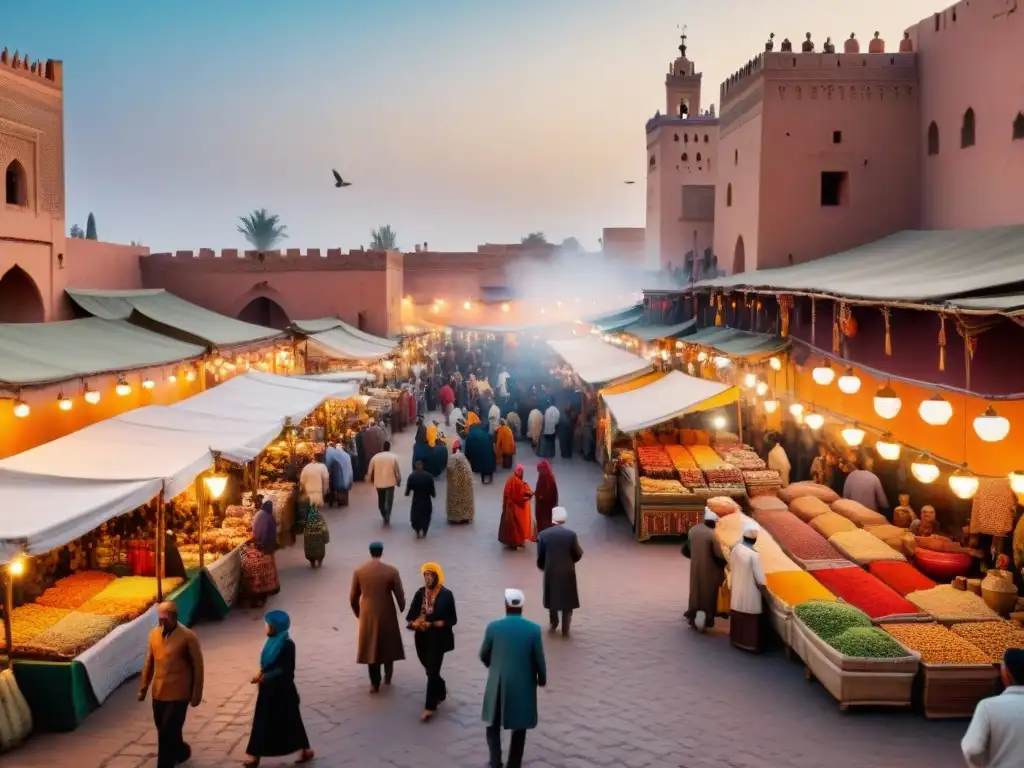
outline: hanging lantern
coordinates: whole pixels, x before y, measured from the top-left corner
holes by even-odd
[[[716,367],[720,369],[723,369],[727,367],[731,364],[730,358],[723,356],[716,356],[714,360]]]
[[[721,431],[725,429],[727,425],[726,419],[723,415],[718,415],[713,417],[711,421],[713,428],[718,431]]]
[[[27,403],[20,399],[17,399],[13,408],[13,413],[16,418],[26,418],[30,413],[30,408]]]
[[[804,423],[811,429],[816,431],[822,427],[825,421],[824,416],[814,411],[811,411],[804,416]]]
[[[883,460],[890,461],[895,461],[899,459],[901,451],[901,447],[899,443],[895,441],[890,433],[886,432],[875,444],[876,451]]]
[[[768,390],[768,386],[766,382],[762,380],[758,380],[755,386],[755,391],[758,396],[764,396]]]
[[[118,396],[126,396],[131,393],[132,389],[123,376],[120,376],[116,385],[115,391]]]
[[[697,356],[697,361],[701,363],[707,361],[708,355],[706,351],[700,351]]]
[[[177,376],[173,373],[169,375],[167,379],[170,384],[175,384],[177,380]],[[246,365],[247,369],[248,368],[249,364],[247,360]]]
[[[757,378],[755,374],[751,373],[747,373],[744,377],[744,386],[749,389],[750,388],[754,388],[757,384]]]
[[[778,409],[779,405],[779,401],[775,399],[773,395],[769,394],[764,401],[763,404],[764,409],[767,414],[774,414]]]
[[[790,406],[789,410],[792,416],[793,416],[799,420],[802,419],[803,414],[804,410],[804,406],[799,403],[794,403]]]
[[[72,400],[64,396],[63,392],[59,392],[57,400],[59,409],[66,412],[71,410],[73,406]]]
[[[887,384],[877,392],[874,398],[874,410],[880,417],[889,420],[893,419],[899,412],[902,406],[902,402],[895,390],[888,384]]]
[[[771,357],[769,360],[769,364],[772,369],[776,371],[781,371],[782,367],[782,363],[780,358],[776,357]]]
[[[861,445],[865,436],[865,431],[856,424],[852,426],[844,428],[841,432],[842,437],[847,444],[852,447],[857,447]]]
[[[948,481],[951,490],[958,498],[966,500],[973,498],[977,491],[979,486],[979,480],[968,468],[965,463],[957,470],[951,474]]]
[[[838,380],[837,385],[841,392],[851,395],[855,394],[861,389],[861,380],[855,374],[850,366]]]
[[[982,441],[989,442],[999,442],[1007,436],[1010,430],[1010,423],[1006,418],[999,416],[991,404],[981,416],[976,417],[973,423],[975,432]]]
[[[1024,494],[1024,470],[1016,470],[1008,474],[1008,476],[1011,488],[1015,494]]]
[[[472,306],[471,302],[467,301],[463,303],[464,310],[470,310]],[[541,312],[543,312],[544,311],[542,307]]]
[[[187,382],[194,382],[196,378],[196,374],[193,369],[189,368],[186,372],[185,377]]]
[[[932,397],[921,402],[919,406],[919,414],[923,421],[932,426],[941,426],[946,424],[951,420],[953,413],[953,409],[951,404],[941,396],[936,394]]]
[[[924,484],[929,484],[935,481],[938,477],[940,473],[939,467],[935,463],[927,454],[922,453],[911,465],[911,471],[914,477],[920,482]]]
[[[151,379],[147,377],[142,381],[141,385],[143,389],[148,390],[152,390],[155,386],[155,382]]]
[[[84,398],[85,402],[91,405],[95,405],[99,403],[101,398],[101,395],[99,391],[90,389],[87,387],[84,393]]]
[[[829,386],[835,377],[835,373],[830,361],[826,360],[822,365],[815,367],[812,371],[812,377],[815,382],[822,386]]]

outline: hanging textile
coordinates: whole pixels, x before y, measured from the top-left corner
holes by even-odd
[[[716,296],[716,305],[715,326],[723,326],[723,295]]]
[[[792,295],[786,294],[781,294],[777,296],[780,313],[781,326],[780,335],[783,338],[787,338],[789,334],[790,320],[790,314],[794,304]]]
[[[812,295],[811,300],[811,344],[816,347],[816,327],[817,323],[816,318],[816,299]]]
[[[945,371],[947,338],[946,337],[946,329],[945,325],[946,321],[945,315],[940,313],[940,328],[938,341],[939,345],[939,371]]]
[[[892,355],[891,330],[890,324],[891,318],[891,310],[887,307],[882,307],[881,312],[883,316],[885,328],[885,353],[888,357]]]

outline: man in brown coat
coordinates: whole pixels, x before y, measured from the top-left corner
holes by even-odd
[[[204,676],[203,657],[198,639],[193,632],[178,623],[178,611],[175,602],[163,602],[158,607],[159,626],[153,629],[149,636],[147,653],[141,677],[138,699],[143,702],[152,683],[152,700],[154,719],[158,733],[158,751],[157,768],[172,768],[179,763],[187,761],[191,755],[191,748],[183,741],[182,734],[188,706],[197,707],[202,699]]]
[[[357,663],[368,665],[372,693],[378,693],[381,681],[381,665],[384,669],[384,683],[390,686],[395,661],[404,659],[404,646],[395,601],[399,610],[404,613],[406,604],[402,583],[397,569],[382,562],[383,543],[373,541],[368,548],[372,558],[354,571],[350,592],[350,605],[359,622],[357,650]]]

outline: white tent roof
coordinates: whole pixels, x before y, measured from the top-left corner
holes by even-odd
[[[589,384],[607,383],[647,372],[653,369],[651,361],[604,342],[590,336],[566,340],[552,340],[548,343],[574,370],[583,381]]]
[[[674,370],[663,377],[645,386],[622,393],[601,395],[615,419],[618,429],[624,432],[636,432],[665,422],[689,412],[717,407],[734,401],[739,396],[736,388],[728,384],[696,378]]]
[[[339,327],[307,336],[307,340],[322,354],[329,357],[344,360],[367,361],[377,361],[394,353],[394,347],[365,340],[354,335],[347,329]]]
[[[299,421],[326,399],[353,397],[359,388],[354,382],[317,382],[256,372],[250,372],[172,406],[148,406],[93,425],[0,462],[0,557],[8,558],[20,550],[38,554],[65,543],[109,519],[134,509],[163,490],[168,499],[187,489],[197,475],[212,466],[214,451],[238,463],[250,461],[279,434],[287,418]]]
[[[352,382],[371,381],[376,380],[376,376],[368,371],[360,369],[361,370],[336,371],[317,374],[302,375],[295,377],[299,379],[320,382]]]

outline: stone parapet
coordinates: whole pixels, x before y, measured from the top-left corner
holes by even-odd
[[[304,251],[300,249],[289,249],[260,254],[251,250],[227,249],[218,250],[203,248],[197,251],[179,250],[174,252],[154,253],[140,258],[144,270],[155,271],[187,269],[202,272],[236,272],[257,271],[278,272],[301,271],[381,271],[402,266],[402,254],[398,253],[360,250],[353,250],[346,253],[339,248],[325,249],[311,248]]]
[[[63,61],[50,59],[33,61],[28,53],[23,55],[17,50],[12,54],[5,47],[0,54],[0,68],[16,73],[23,77],[39,81],[43,84],[59,90],[63,90]]]

